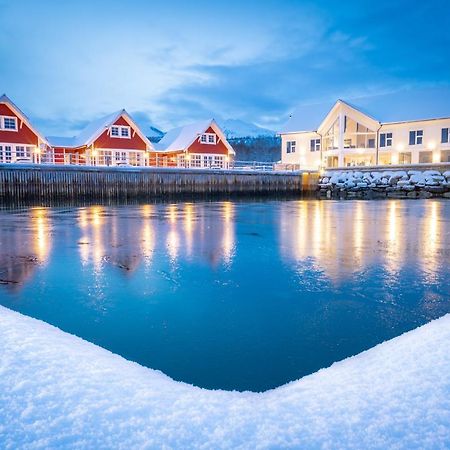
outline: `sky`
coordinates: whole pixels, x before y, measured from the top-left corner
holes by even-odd
[[[144,128],[151,124],[164,130],[198,120],[214,117],[219,120],[230,118],[248,121],[277,131],[297,107],[331,102],[342,98],[357,104],[359,99],[383,96],[389,99],[401,94],[403,109],[408,112],[408,101],[426,97],[429,103],[450,104],[450,17],[447,0],[429,0],[425,2],[372,0],[264,1],[247,0],[212,2],[201,1],[85,0],[0,0],[0,93],[6,93],[46,135],[72,135],[89,121],[122,108],[127,109]]]

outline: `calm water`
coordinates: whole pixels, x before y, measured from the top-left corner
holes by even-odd
[[[259,391],[275,387],[313,372],[450,312],[450,201],[347,201],[343,202],[303,200],[293,201],[182,203],[115,207],[93,206],[78,208],[32,208],[0,211],[0,303],[10,308],[43,320],[151,368],[159,369],[173,378],[204,387]]]

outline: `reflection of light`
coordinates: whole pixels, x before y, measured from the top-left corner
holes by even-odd
[[[313,242],[313,255],[317,257],[320,252],[321,243],[323,234],[322,231],[321,208],[323,204],[321,201],[315,201],[314,206],[313,232],[312,236]]]
[[[167,234],[166,244],[169,257],[173,263],[176,262],[178,256],[178,252],[180,244],[179,240],[179,236],[176,230],[170,230]]]
[[[102,215],[103,211],[103,207],[99,206],[91,206],[90,210],[92,217],[92,223],[94,227],[98,227],[102,225],[103,223],[103,219]]]
[[[186,203],[184,207],[184,217],[183,224],[185,235],[185,239],[186,253],[188,257],[192,255],[193,240],[194,220],[195,216],[194,211],[194,205],[191,203]]]
[[[353,232],[354,243],[355,255],[359,263],[362,256],[362,252],[364,233],[364,217],[363,208],[364,204],[358,200],[355,205],[355,215],[353,223],[354,227]]]
[[[169,221],[171,224],[175,224],[177,220],[177,209],[176,205],[172,204],[168,206],[169,220]]]
[[[87,210],[83,208],[84,209],[80,209],[78,215],[78,222],[80,227],[83,228],[87,227],[88,223],[88,215]]]
[[[426,204],[426,211],[424,221],[423,256],[422,261],[424,262],[426,271],[433,271],[436,269],[437,259],[437,251],[440,245],[440,237],[439,220],[441,203],[434,201],[432,201]]]
[[[32,222],[36,229],[36,237],[34,241],[34,250],[38,259],[42,262],[46,262],[49,253],[50,247],[49,237],[50,225],[48,210],[44,208],[32,208]]]
[[[153,252],[155,245],[155,236],[153,224],[151,220],[151,216],[153,212],[153,205],[143,205],[141,208],[141,214],[143,218],[143,225],[141,233],[142,249],[143,254],[146,259],[147,263],[150,263]]]
[[[227,201],[222,203],[222,215],[224,223],[223,235],[222,244],[222,249],[224,261],[226,265],[230,264],[232,260],[234,252],[235,239],[234,234],[234,207],[233,202]]]
[[[81,229],[86,229],[87,233],[83,237],[79,244],[80,257],[82,264],[86,264],[89,259],[89,255],[91,254],[94,266],[97,272],[100,268],[101,263],[104,255],[104,247],[103,243],[104,237],[104,231],[102,228],[105,222],[104,215],[104,207],[96,205],[79,211],[78,218],[78,223]],[[117,226],[113,226],[113,233]]]

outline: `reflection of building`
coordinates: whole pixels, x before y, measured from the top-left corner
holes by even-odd
[[[430,201],[424,204],[392,200],[386,203],[386,209],[376,209],[376,214],[372,209],[373,202],[357,202],[339,203],[317,201],[286,202],[282,204],[280,218],[280,246],[282,257],[289,262],[303,262],[309,259],[317,272],[322,272],[328,277],[336,282],[348,277],[357,271],[361,271],[375,264],[383,264],[386,271],[394,274],[399,272],[405,264],[416,264],[419,260],[423,265],[422,270],[435,270],[441,256],[438,250],[446,245],[446,236],[441,225],[442,215],[442,203],[438,201]]]
[[[113,214],[102,206],[94,206],[83,208],[78,211],[78,225],[81,231],[81,237],[78,243],[80,258],[83,265],[92,265],[95,271],[101,271],[104,263],[120,268],[125,273],[133,274],[143,260],[150,268],[155,253],[162,254],[173,264],[182,260],[192,261],[197,260],[204,260],[215,266],[220,263],[231,264],[234,253],[235,240],[234,219],[234,205],[230,202],[217,202],[218,212],[211,213],[202,203],[177,203],[165,205],[144,205],[138,208],[137,214],[132,207],[123,214],[120,208],[114,210]]]
[[[44,208],[31,208],[29,215],[24,218],[24,222],[19,228],[17,225],[17,219],[6,214],[2,218],[2,225],[8,225],[8,219],[14,220],[14,225],[5,227],[0,234],[0,279],[2,284],[13,290],[19,289],[26,281],[30,279],[37,268],[43,266],[48,262],[51,246],[51,229],[52,227],[48,209]]]
[[[400,118],[394,121],[382,122],[357,108],[339,99],[328,113],[324,108],[314,108],[296,111],[280,134],[282,138],[282,163],[298,165],[300,168],[313,169],[324,167],[364,166],[450,162],[450,117],[405,121]]]

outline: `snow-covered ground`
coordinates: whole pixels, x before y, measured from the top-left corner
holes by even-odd
[[[173,380],[159,372],[145,368],[44,323],[0,307],[0,448],[96,448],[206,448],[210,449],[229,448],[391,448],[450,448],[450,315],[300,380],[262,394],[202,390]]]

